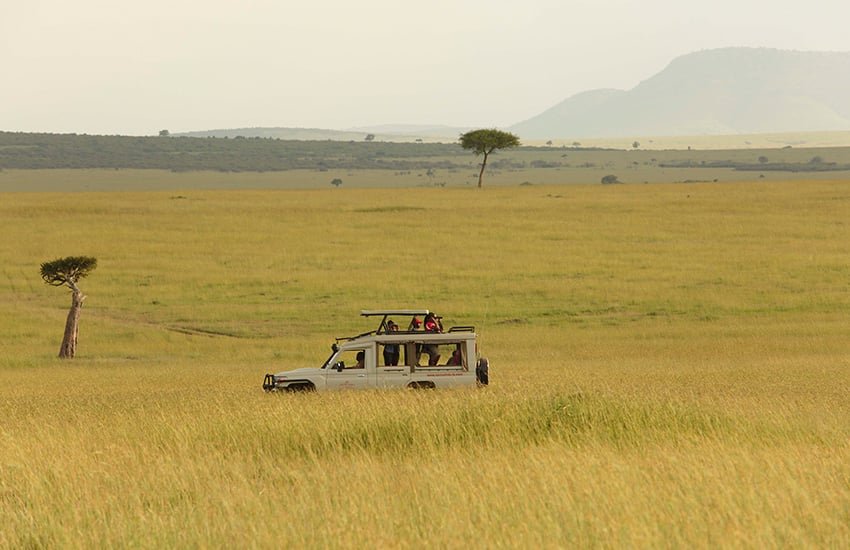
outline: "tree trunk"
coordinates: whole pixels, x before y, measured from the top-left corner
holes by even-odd
[[[482,188],[482,182],[483,174],[486,166],[488,155],[487,151],[484,154],[478,181],[478,188]]]
[[[76,286],[72,286],[72,304],[68,314],[62,343],[59,352],[58,358],[75,358],[78,330],[78,324],[85,295]]]

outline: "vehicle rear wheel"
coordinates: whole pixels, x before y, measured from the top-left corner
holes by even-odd
[[[478,360],[476,367],[476,379],[479,384],[483,386],[489,385],[489,360],[485,357],[483,357]]]
[[[432,382],[422,381],[424,382],[411,382],[407,387],[411,389],[435,389],[436,385]]]

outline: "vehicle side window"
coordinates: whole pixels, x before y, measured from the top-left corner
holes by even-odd
[[[440,363],[449,366],[453,366],[466,367],[467,363],[467,359],[465,355],[465,347],[462,342],[455,342],[453,343],[442,344],[438,346],[438,351],[440,355],[441,359]]]
[[[378,360],[378,366],[396,366],[405,364],[406,348],[405,343],[398,343],[396,344],[388,343],[386,344],[379,344],[377,362]]]
[[[413,361],[412,366],[419,367],[429,367],[450,366],[461,367],[466,371],[469,359],[466,356],[466,347],[464,341],[456,341],[437,344],[421,342],[409,344],[407,347],[413,350],[409,356]]]
[[[334,365],[337,365],[342,362],[344,370],[359,369],[365,368],[365,350],[347,350],[339,353],[336,358]]]

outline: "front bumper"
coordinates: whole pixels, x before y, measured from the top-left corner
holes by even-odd
[[[267,392],[274,391],[277,389],[276,380],[275,376],[272,374],[266,374],[264,380],[262,388]]]

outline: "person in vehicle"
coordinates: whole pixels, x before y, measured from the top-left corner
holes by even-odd
[[[461,366],[463,363],[462,353],[459,345],[453,352],[451,357],[449,359],[446,364],[448,366]]]
[[[439,317],[436,316],[433,312],[429,312],[424,319],[423,325],[426,332],[439,333],[443,330],[442,324]],[[423,351],[429,355],[429,366],[437,366],[440,356],[437,345],[433,344],[427,344],[423,346]]]
[[[364,351],[361,351],[357,352],[356,357],[357,362],[355,366],[354,366],[350,368],[359,369],[365,368],[365,353]]]
[[[443,331],[443,327],[442,325],[441,318],[436,316],[433,312],[429,312],[426,316],[424,320],[424,330],[427,332],[432,332],[439,333]]]
[[[383,353],[384,365],[387,366],[397,366],[400,358],[400,349],[398,343],[388,343],[384,345]],[[391,320],[387,321],[387,330],[389,333],[398,331],[398,325]]]

